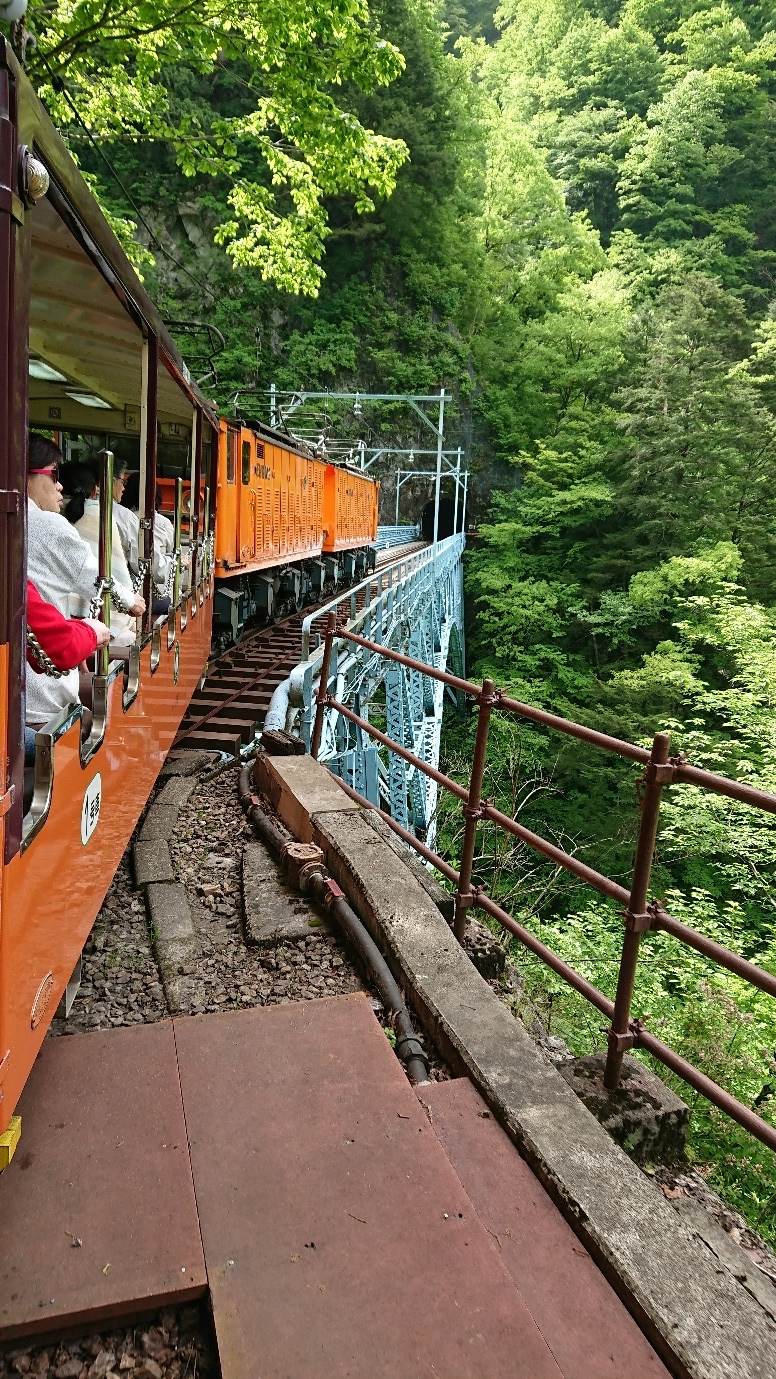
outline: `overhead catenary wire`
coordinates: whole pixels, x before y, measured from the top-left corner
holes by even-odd
[[[214,303],[218,300],[217,295],[182,263],[165,247],[136,204],[125,184],[92,132],[85,123],[65,85],[64,80],[53,72],[44,52],[38,48],[38,54],[41,58],[50,76],[55,91],[63,96],[78,123],[83,130],[88,140],[111,174],[138,220],[146,230],[158,251],[191,280],[198,289]]]

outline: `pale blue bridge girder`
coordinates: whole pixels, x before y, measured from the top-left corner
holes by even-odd
[[[322,635],[328,613],[334,612],[340,625],[434,667],[465,675],[462,564],[465,536],[458,534],[381,568],[360,585],[307,616],[303,625],[302,662],[292,675],[296,702],[301,709],[300,733],[309,751],[323,654]],[[438,681],[338,638],[333,647],[328,692],[367,721],[373,722],[431,766],[438,766],[445,686]],[[437,784],[393,752],[387,753],[334,709],[326,709],[319,759],[356,789],[426,840],[433,840],[436,826]],[[367,595],[364,608],[356,613],[359,589]]]

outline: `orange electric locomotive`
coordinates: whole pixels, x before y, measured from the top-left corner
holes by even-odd
[[[248,623],[276,621],[358,579],[374,567],[374,544],[377,534],[379,484],[356,469],[329,464],[296,439],[257,422],[221,418],[216,463],[211,481],[216,497],[214,557],[214,640],[220,647],[238,641]],[[174,514],[176,477],[182,477],[183,469],[162,465],[159,482],[164,512]],[[188,506],[188,485],[183,481],[183,506]]]

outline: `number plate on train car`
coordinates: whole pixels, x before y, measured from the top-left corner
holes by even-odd
[[[99,818],[101,802],[101,776],[99,772],[91,779],[84,795],[81,817],[81,839],[84,846],[88,843],[97,826]]]

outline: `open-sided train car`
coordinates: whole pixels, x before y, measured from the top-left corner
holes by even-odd
[[[363,473],[328,463],[289,436],[258,423],[221,418],[217,462],[217,495],[214,564],[215,590],[214,635],[221,645],[238,641],[248,623],[277,620],[359,578],[375,565],[373,544],[377,534],[379,484]],[[172,512],[177,468],[163,464],[159,482],[164,512]]]
[[[204,530],[206,500],[218,454],[218,420],[195,387],[161,320],[5,41],[0,37],[0,626],[0,728],[2,847],[0,854],[0,1168],[14,1149],[18,1128],[13,1112],[37,1051],[80,957],[80,952],[210,652],[213,601],[209,533]],[[54,432],[68,454],[112,449],[119,464],[140,468],[143,555],[150,558],[158,449],[169,444],[187,467],[194,500],[191,520],[192,570],[190,590],[164,618],[143,617],[127,660],[112,660],[106,647],[92,676],[93,723],[84,736],[81,704],[73,704],[38,731],[33,781],[24,782],[27,426]],[[102,529],[110,531],[110,490],[104,484],[100,496]],[[144,595],[151,608],[150,574],[146,573]]]

